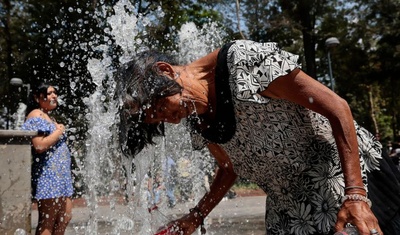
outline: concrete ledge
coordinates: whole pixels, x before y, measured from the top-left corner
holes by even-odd
[[[30,138],[38,134],[37,133],[36,131],[14,130],[0,130],[0,139],[2,139],[18,137],[25,139],[28,139],[30,142]]]
[[[31,138],[37,134],[37,132],[16,130],[0,130],[0,164],[2,168],[0,172],[0,234],[8,235],[19,234],[24,232],[28,235],[31,230]]]

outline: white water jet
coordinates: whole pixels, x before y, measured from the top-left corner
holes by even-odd
[[[23,124],[25,120],[25,112],[27,108],[27,105],[21,102],[18,104],[18,108],[16,112],[16,113],[13,114],[13,119],[16,121],[13,124],[12,129],[14,129],[19,130]]]
[[[227,36],[215,22],[211,22],[204,24],[202,28],[198,28],[193,22],[189,22],[182,25],[182,26],[178,33],[178,43],[179,63],[186,64],[184,63],[189,63],[199,58],[208,54],[216,49],[221,47],[225,43],[224,38]]]
[[[205,191],[204,177],[208,171],[213,171],[214,163],[207,154],[191,150],[190,137],[183,125],[166,125],[166,138],[156,138],[157,145],[148,147],[141,151],[133,160],[121,155],[118,143],[118,100],[114,100],[115,82],[113,75],[115,69],[112,65],[112,57],[109,53],[110,44],[96,46],[95,50],[102,52],[102,59],[90,59],[87,66],[96,87],[95,91],[88,97],[83,98],[88,110],[87,119],[89,123],[88,136],[86,143],[87,153],[85,160],[85,182],[89,190],[84,196],[90,209],[90,219],[86,227],[85,234],[99,234],[99,221],[110,221],[112,228],[112,234],[119,234],[123,232],[146,235],[154,233],[158,227],[166,223],[170,219],[165,216],[168,207],[162,204],[158,210],[149,213],[146,194],[147,186],[145,177],[148,172],[154,174],[165,162],[166,153],[173,153],[175,160],[188,159],[191,163],[190,171],[192,184],[188,190],[196,192],[192,201],[193,205],[198,201]],[[128,0],[121,0],[115,4],[114,9],[115,14],[107,18],[107,23],[111,26],[104,32],[112,36],[118,46],[122,49],[123,53],[119,60],[121,64],[126,62],[137,53],[147,49],[146,45],[147,39],[138,36],[151,21],[145,17],[132,15],[134,8]],[[216,24],[210,23],[199,29],[192,23],[186,23],[178,33],[179,63],[188,63],[209,53],[223,44],[221,34]],[[122,191],[128,202],[127,205],[128,209],[126,214],[117,214],[114,209],[116,203],[113,197]],[[104,195],[111,198],[110,206],[113,213],[103,216],[99,210],[99,202]],[[163,15],[162,10],[158,9],[158,16]],[[125,183],[118,179],[126,177]]]

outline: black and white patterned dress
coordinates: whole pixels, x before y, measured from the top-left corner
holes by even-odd
[[[327,119],[319,114],[288,101],[262,97],[256,93],[266,89],[273,80],[299,67],[297,63],[298,56],[279,49],[276,43],[259,43],[242,40],[227,44],[220,52],[216,78],[217,100],[217,120],[215,124],[199,135],[193,133],[192,140],[195,146],[201,142],[207,141],[219,143],[227,152],[234,166],[234,171],[240,176],[248,179],[260,186],[267,193],[266,212],[267,234],[293,234],[297,235],[318,234],[331,234],[336,221],[336,217],[344,191],[344,181],[337,150],[331,127]],[[357,132],[363,181],[367,185],[367,171],[379,168],[379,159],[381,159],[381,145],[372,134],[355,123]],[[228,90],[222,84],[224,79],[228,81]]]

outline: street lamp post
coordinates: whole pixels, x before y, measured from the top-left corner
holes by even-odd
[[[25,84],[23,83],[22,79],[18,78],[13,78],[10,80],[10,84],[14,86],[19,86],[26,87],[27,89],[27,98],[26,102],[28,102],[29,98],[30,90],[30,85],[29,83]]]
[[[21,86],[26,88],[27,90],[26,94],[27,96],[25,103],[28,104],[30,92],[30,83],[24,84],[22,79],[14,77],[15,78],[11,78],[10,83],[13,86],[21,87]],[[10,118],[9,114],[10,110],[7,106],[7,116],[8,114],[7,121],[7,127],[5,128],[9,129],[9,122]]]
[[[9,107],[5,107],[6,109],[6,113],[7,111],[6,116],[6,128],[8,131],[9,127],[9,123],[10,117],[9,111],[10,113]]]
[[[325,45],[327,49],[327,52],[328,64],[331,87],[331,90],[334,91],[335,89],[334,90],[335,85],[335,81],[333,75],[331,63],[330,52],[331,48],[335,47],[340,44],[339,40],[335,37],[331,37],[327,39],[326,38]]]

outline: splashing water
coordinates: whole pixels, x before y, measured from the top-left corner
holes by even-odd
[[[90,211],[90,218],[87,228],[87,234],[97,233],[99,217],[103,216],[98,210],[99,195],[109,194],[111,199],[110,206],[114,208],[115,202],[113,198],[114,192],[118,191],[120,187],[119,183],[116,179],[122,164],[118,159],[121,159],[116,136],[118,120],[117,111],[117,102],[113,97],[115,90],[115,83],[113,76],[112,58],[108,53],[108,45],[100,45],[96,49],[103,52],[102,60],[92,59],[88,61],[88,69],[96,86],[95,92],[89,97],[84,100],[89,110],[89,114],[87,118],[90,124],[88,132],[89,136],[87,140],[86,172],[86,183],[88,186],[88,195],[85,195]],[[116,42],[123,48],[124,54],[121,58],[123,60],[131,56],[135,50],[135,44],[131,42],[136,34],[135,26],[137,25],[137,17],[128,16],[124,8],[131,9],[132,7],[128,1],[120,1],[114,7],[116,15],[108,18],[108,22],[113,30],[109,30],[115,37]],[[107,221],[114,221],[114,233],[118,234],[119,227],[128,230],[133,228],[133,221],[128,217],[123,217],[116,215],[108,215]],[[123,26],[130,27],[126,30],[121,29]]]
[[[179,49],[179,56],[180,60],[179,63],[185,64],[193,61],[205,55],[222,46],[224,42],[224,37],[226,36],[215,22],[210,22],[206,24],[199,30],[193,22],[188,22],[182,26],[178,34],[179,39],[178,43]]]
[[[89,111],[86,117],[89,123],[88,138],[86,142],[87,154],[86,159],[85,180],[88,187],[88,193],[84,196],[90,209],[90,218],[85,234],[97,234],[100,220],[110,221],[112,225],[112,234],[119,234],[123,231],[136,234],[150,234],[155,232],[159,226],[169,221],[164,215],[168,205],[161,205],[157,211],[149,213],[147,200],[147,173],[154,175],[166,164],[166,153],[171,153],[177,162],[188,160],[191,166],[188,171],[191,176],[188,191],[194,191],[193,203],[197,202],[204,193],[204,177],[208,171],[213,171],[214,167],[213,162],[207,154],[191,150],[190,138],[183,125],[172,125],[166,124],[166,138],[156,138],[156,145],[145,148],[133,160],[121,155],[118,143],[118,102],[113,96],[116,88],[113,73],[115,69],[112,64],[112,56],[108,54],[110,45],[98,45],[95,49],[102,52],[102,59],[90,59],[87,66],[96,88],[93,94],[83,100]],[[123,53],[119,60],[121,64],[126,62],[137,53],[147,49],[146,45],[147,39],[139,37],[140,33],[151,22],[147,17],[133,15],[134,8],[128,0],[121,0],[114,5],[114,15],[107,18],[107,22],[111,27],[104,32],[110,35],[121,48]],[[181,63],[188,63],[209,53],[223,44],[221,32],[215,23],[206,24],[202,29],[198,29],[193,23],[186,23],[178,33],[178,57]],[[116,203],[113,197],[120,193],[127,199],[127,214],[117,214],[114,209]],[[111,198],[110,206],[113,213],[103,216],[99,210],[99,203],[106,194]],[[188,182],[182,182],[180,186],[187,186]],[[161,9],[157,9],[159,15],[163,14]],[[122,182],[120,178],[126,178]]]

